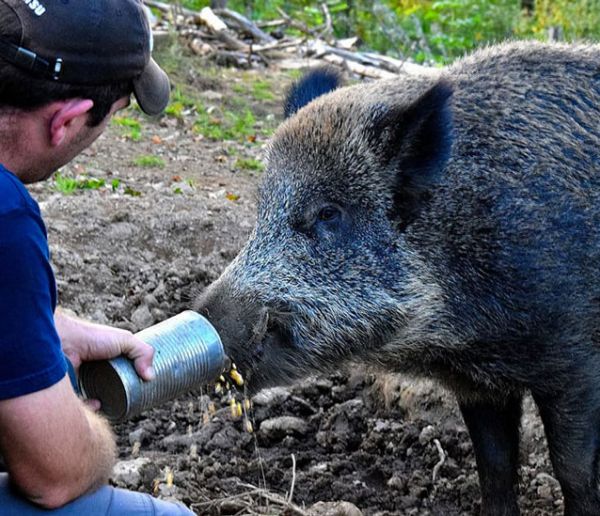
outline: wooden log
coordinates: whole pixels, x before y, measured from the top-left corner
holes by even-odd
[[[277,40],[262,30],[255,24],[251,21],[237,12],[227,9],[220,9],[214,11],[215,14],[234,22],[237,26],[237,28],[251,35],[256,41],[263,43],[272,43]]]
[[[228,27],[223,20],[222,20],[214,13],[210,7],[204,7],[198,14],[199,20],[211,30],[219,40],[223,42],[227,47],[233,50],[249,53],[250,49],[248,45],[236,38],[233,34],[229,32]]]

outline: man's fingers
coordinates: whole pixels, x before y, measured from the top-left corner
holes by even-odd
[[[152,364],[154,353],[154,348],[134,335],[130,335],[127,340],[123,345],[122,352],[134,362],[134,366],[139,376],[146,381],[154,380],[155,374]]]

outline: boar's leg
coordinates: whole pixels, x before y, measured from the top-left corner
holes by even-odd
[[[502,400],[492,401],[479,400],[472,402],[463,401],[459,403],[463,417],[472,440],[476,459],[482,497],[481,508],[481,516],[515,516],[519,514],[516,491],[518,480],[517,476],[519,440],[519,430],[521,414],[521,395],[514,395]]]
[[[591,386],[586,389],[583,375],[580,377],[570,383],[572,392],[557,396],[534,396],[543,421],[553,467],[562,489],[564,500],[565,516],[600,516],[599,466],[600,456],[600,387]]]

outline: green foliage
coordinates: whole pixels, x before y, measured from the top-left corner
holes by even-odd
[[[141,192],[136,190],[129,186],[126,186],[124,189],[124,193],[127,195],[134,196],[132,197],[137,197],[141,196]]]
[[[54,175],[54,188],[60,192],[67,195],[71,194],[77,190],[83,190],[98,189],[105,186],[105,180],[86,176],[78,177],[77,178],[66,176],[59,172]]]
[[[338,37],[359,36],[364,43],[364,48],[402,57],[410,57],[416,60],[444,64],[479,46],[508,39],[527,38],[547,39],[550,31],[567,41],[578,40],[600,40],[600,0],[536,0],[532,13],[523,9],[521,0],[326,0],[326,4],[332,16],[334,35]],[[322,26],[325,20],[321,4],[304,0],[229,0],[228,7],[256,20],[267,20],[281,17],[278,8],[282,9],[294,19],[300,21],[313,28]],[[209,4],[209,0],[183,0],[182,5],[197,10]]]
[[[114,116],[111,121],[112,124],[123,128],[122,135],[127,138],[131,139],[133,141],[139,141],[141,138],[141,125],[139,121],[128,117],[124,117]]]
[[[261,161],[254,158],[238,158],[235,163],[235,167],[242,170],[255,171],[261,171],[265,168]]]
[[[188,96],[178,87],[171,94],[170,102],[165,111],[166,115],[181,119],[185,112],[194,110],[196,107],[196,101],[192,98]]]
[[[210,112],[202,108],[198,112],[198,116],[194,125],[195,132],[213,140],[244,140],[253,139],[256,134],[255,126],[256,120],[252,112],[247,108],[239,111],[219,110],[215,109]]]
[[[165,168],[165,163],[164,159],[158,156],[150,155],[143,155],[138,157],[134,160],[134,164],[141,167],[150,168]]]
[[[544,37],[550,27],[558,28],[562,36],[568,41],[581,39],[592,40],[600,40],[600,0],[536,0],[535,9],[524,27],[520,27],[520,32],[526,35],[531,33],[537,37]]]
[[[275,96],[272,91],[272,86],[268,81],[258,78],[254,74],[251,76],[246,73],[243,77],[244,82],[234,84],[231,89],[236,93],[243,95],[247,95],[249,93],[256,101],[266,101],[275,100]]]

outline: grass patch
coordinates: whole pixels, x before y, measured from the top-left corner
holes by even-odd
[[[94,190],[105,186],[106,183],[104,179],[95,178],[86,176],[75,178],[63,175],[58,171],[54,176],[54,188],[60,192],[67,195],[71,194],[77,190]]]
[[[220,113],[216,110],[209,112],[204,109],[200,110],[193,127],[194,132],[214,140],[252,140],[256,134],[255,126],[256,120],[252,112],[247,108],[241,112],[225,111]]]
[[[259,80],[252,83],[252,94],[255,99],[259,101],[266,101],[275,100],[275,95],[271,92],[272,88],[270,83],[263,80]]]
[[[124,189],[124,194],[129,195],[133,197],[137,197],[141,196],[141,192],[136,190],[129,186],[126,186]]]
[[[264,170],[264,165],[261,161],[254,158],[239,158],[235,163],[235,168],[243,170],[252,171],[260,171]]]
[[[150,155],[143,155],[138,157],[134,160],[134,164],[141,167],[148,168],[164,168],[166,164],[163,158],[158,156]]]
[[[197,108],[197,101],[184,93],[181,88],[177,87],[172,93],[170,102],[165,110],[165,114],[175,118],[182,119],[186,112],[196,110]]]
[[[134,141],[138,141],[141,139],[142,133],[141,125],[139,121],[132,118],[126,117],[120,117],[116,116],[112,118],[112,124],[119,127],[123,128],[122,135],[125,137]]]

